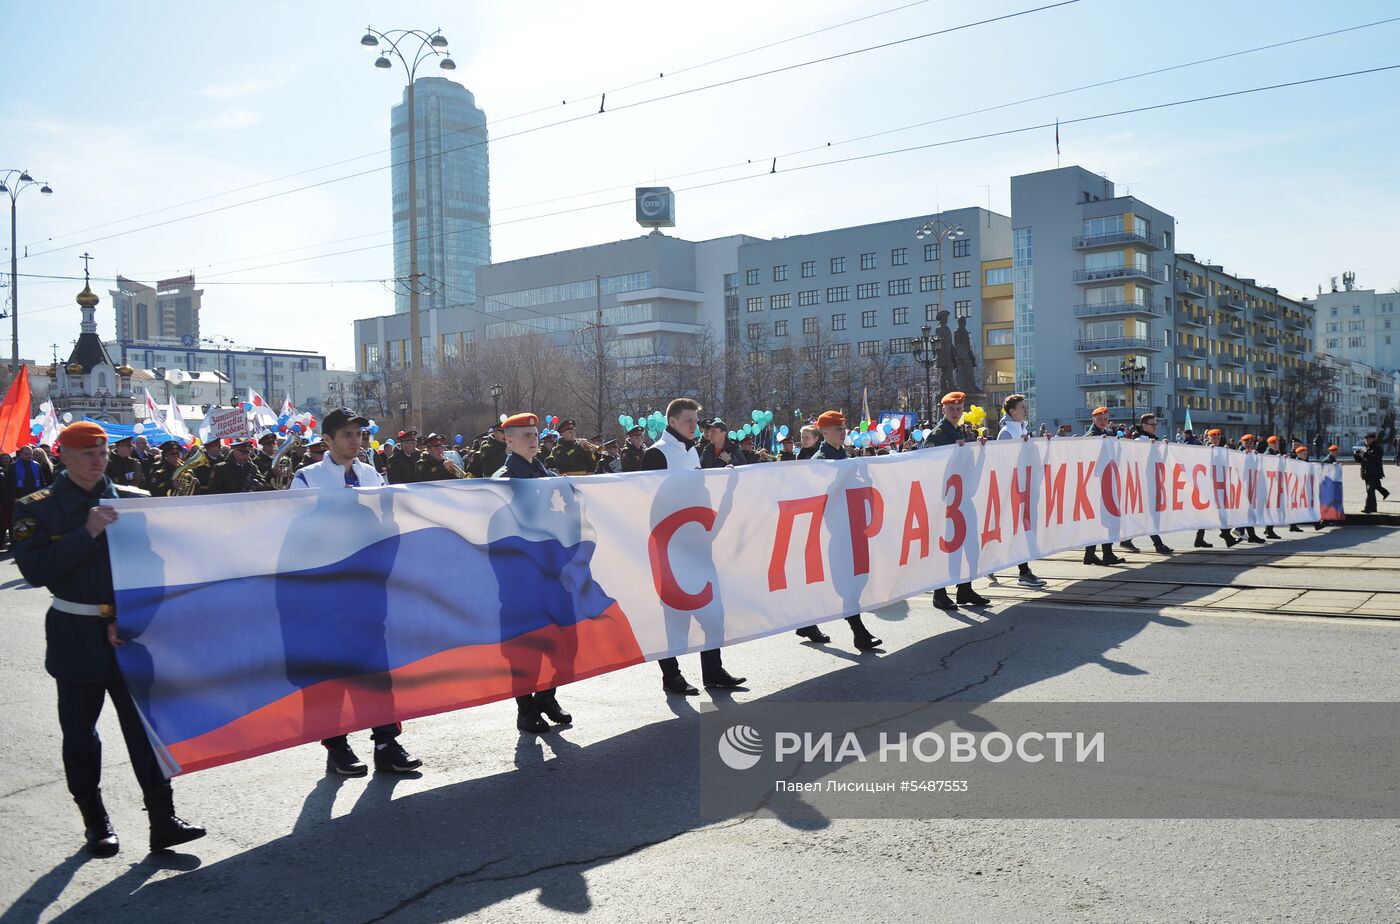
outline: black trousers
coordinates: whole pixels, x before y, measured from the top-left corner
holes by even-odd
[[[723,670],[721,650],[717,648],[704,650],[700,654],[700,659],[702,670],[702,678],[715,676]],[[678,659],[672,657],[659,659],[658,663],[664,677],[679,675],[680,671]]]
[[[372,741],[377,744],[382,743],[388,743],[396,740],[402,730],[402,725],[398,723],[376,726],[372,730]],[[326,739],[323,739],[321,743],[328,748],[346,745],[348,741],[346,734]]]
[[[1367,494],[1363,512],[1372,513],[1377,512],[1377,502],[1376,495],[1378,491],[1383,497],[1388,498],[1389,493],[1378,480],[1366,480]]]
[[[147,798],[169,792],[171,786],[161,770],[139,715],[123,680],[119,677],[105,682],[57,681],[59,722],[62,734],[62,757],[69,791],[77,799],[89,798],[97,794],[100,786],[102,747],[96,725],[107,697],[111,696],[135,776]]]

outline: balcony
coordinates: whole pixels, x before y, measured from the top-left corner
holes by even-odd
[[[1228,352],[1217,353],[1218,365],[1240,368],[1244,368],[1245,362],[1243,355],[1238,355]]]
[[[1284,326],[1292,330],[1299,331],[1304,330],[1310,326],[1308,319],[1300,315],[1294,314],[1286,314],[1283,319]]]
[[[1255,345],[1265,347],[1279,347],[1281,340],[1281,336],[1278,331],[1267,329],[1263,329],[1255,332],[1253,341]]]
[[[1176,323],[1180,326],[1191,326],[1204,328],[1206,324],[1205,316],[1181,309],[1177,309],[1175,313]]]
[[[1220,382],[1217,385],[1217,389],[1221,394],[1240,395],[1244,395],[1246,390],[1246,386],[1240,383]]]
[[[1175,382],[1176,390],[1181,391],[1203,391],[1207,388],[1204,380],[1181,377],[1176,377]]]
[[[1175,289],[1176,293],[1189,297],[1204,299],[1208,296],[1204,285],[1197,285],[1183,279],[1177,279]]]
[[[1159,250],[1164,247],[1164,237],[1159,234],[1147,234],[1131,231],[1121,231],[1095,235],[1083,235],[1074,237],[1072,241],[1072,248],[1078,250],[1086,250],[1106,246],[1125,244],[1137,244]]]
[[[1233,311],[1244,312],[1248,306],[1237,296],[1228,294],[1217,296],[1217,304],[1219,308]]]
[[[1124,423],[1132,419],[1134,414],[1139,415],[1158,410],[1151,404],[1140,404],[1135,408],[1125,405],[1114,404],[1106,406],[1111,420]],[[1086,407],[1075,408],[1074,416],[1087,421],[1091,418],[1094,408]]]
[[[1075,349],[1079,352],[1087,352],[1133,350],[1160,352],[1163,348],[1160,342],[1143,338],[1093,338],[1076,340]]]
[[[1160,307],[1147,304],[1124,302],[1116,302],[1100,304],[1083,304],[1075,306],[1073,310],[1074,317],[1124,316],[1135,315],[1162,317],[1163,313]]]
[[[1242,338],[1246,336],[1246,326],[1242,320],[1228,319],[1215,325],[1215,332],[1217,337],[1222,338]]]
[[[1256,367],[1259,371],[1272,372],[1277,372],[1280,368],[1280,362],[1278,356],[1267,356],[1256,362]]]
[[[1104,373],[1087,373],[1077,374],[1075,378],[1075,385],[1084,387],[1107,386],[1122,386],[1126,384],[1119,372],[1108,372]],[[1160,374],[1152,373],[1140,382],[1140,386],[1160,386],[1164,384]]]
[[[1176,353],[1177,359],[1192,359],[1204,361],[1208,358],[1208,353],[1205,347],[1177,345]]]
[[[1073,282],[1083,284],[1107,281],[1132,280],[1141,280],[1155,284],[1164,283],[1166,279],[1165,270],[1161,267],[1141,266],[1129,264],[1091,269],[1074,270]]]
[[[1254,310],[1254,318],[1260,320],[1267,320],[1277,323],[1280,318],[1280,313],[1278,307],[1273,305],[1264,304],[1257,306]]]

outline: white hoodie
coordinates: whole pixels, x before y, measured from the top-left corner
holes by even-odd
[[[1019,440],[1028,434],[1028,422],[1018,422],[1005,415],[1000,420],[1001,429],[996,440]]]

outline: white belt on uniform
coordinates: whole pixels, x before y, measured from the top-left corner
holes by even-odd
[[[51,602],[51,608],[71,615],[102,617],[115,617],[115,606],[111,604],[97,604],[77,603],[54,597]]]

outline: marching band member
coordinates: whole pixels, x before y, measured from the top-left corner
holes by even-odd
[[[252,450],[252,441],[249,437],[233,442],[230,448],[229,458],[213,467],[208,486],[208,494],[226,494],[274,490],[265,480],[256,465],[249,461]]]
[[[640,424],[634,424],[627,432],[627,440],[621,451],[621,472],[641,471],[642,461],[645,451],[643,443],[643,435],[646,429]]]

